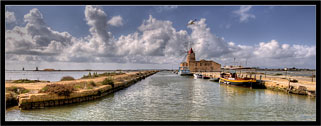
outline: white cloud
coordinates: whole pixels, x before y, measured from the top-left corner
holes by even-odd
[[[5,22],[8,23],[12,23],[16,22],[16,20],[14,12],[6,11],[5,14]]]
[[[113,26],[123,26],[123,18],[120,16],[115,16],[111,18],[108,22],[108,24],[112,25]]]
[[[193,49],[197,52],[196,56],[201,59],[206,58],[215,57],[219,57],[225,54],[231,52],[228,50],[228,46],[227,44],[224,40],[223,38],[220,38],[215,35],[211,33],[210,28],[208,28],[205,22],[206,22],[206,19],[203,18],[196,22],[193,25],[189,25],[188,28],[192,29],[191,38],[192,45]]]
[[[248,10],[249,12],[252,6],[241,6],[239,10],[233,11],[233,13],[237,15],[238,17],[239,15],[239,19],[242,24],[242,22],[246,22],[251,18],[253,18],[254,20],[255,16],[255,15],[248,13]]]
[[[314,46],[298,45],[294,45],[290,46],[289,44],[284,44],[280,45],[276,40],[271,40],[270,42],[264,43],[266,42],[261,42],[257,48],[255,49],[254,54],[259,57],[264,57],[277,59],[288,58],[306,58],[317,55],[316,54],[316,47]]]
[[[171,6],[166,5],[165,6],[157,7],[156,6],[156,11],[159,13],[166,11],[170,11],[178,8],[178,6],[176,5],[169,5]]]
[[[184,30],[176,30],[173,26],[173,22],[166,20],[159,20],[150,15],[148,19],[144,20],[136,32],[126,35],[122,35],[118,38],[114,38],[107,24],[107,15],[101,8],[93,6],[86,6],[84,13],[87,23],[90,27],[89,31],[91,35],[81,38],[75,38],[67,32],[58,32],[47,26],[43,19],[43,16],[39,10],[35,8],[25,15],[24,19],[27,24],[23,27],[16,26],[11,30],[5,30],[6,54],[6,60],[35,61],[43,61],[82,62],[100,62],[104,63],[109,62],[123,63],[127,62],[134,63],[152,63],[154,64],[179,63],[186,54],[188,43],[191,43],[198,60],[203,59],[211,59],[223,64],[233,60],[234,57],[241,61],[248,60],[248,64],[259,66],[277,66],[284,65],[303,66],[308,63],[315,66],[316,46],[282,44],[275,40],[268,42],[262,42],[257,45],[239,45],[233,42],[228,42],[212,33],[210,28],[207,26],[205,17],[193,23],[193,25],[186,26],[191,30],[191,34]]]
[[[44,23],[42,15],[38,9],[35,8],[31,10],[28,14],[24,15],[24,19],[27,23],[25,27],[16,26],[11,30],[6,30],[5,36],[6,48],[6,53],[24,55],[22,54],[29,55],[57,55],[62,51],[64,50],[62,49],[69,46],[73,43],[71,42],[73,38],[69,33],[65,32],[58,32],[53,30]]]

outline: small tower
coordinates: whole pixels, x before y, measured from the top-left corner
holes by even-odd
[[[22,71],[24,71],[25,70],[23,66]]]
[[[189,62],[194,61],[195,61],[195,54],[192,49],[193,48],[191,48],[188,53],[186,61],[189,65]]]
[[[38,67],[36,67],[36,71],[38,71]]]

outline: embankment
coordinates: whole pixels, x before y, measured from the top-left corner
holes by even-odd
[[[308,81],[311,80],[311,77],[301,76],[278,76],[272,75],[256,74],[252,74],[243,73],[238,75],[238,76],[245,77],[245,76],[255,78],[258,80],[262,80],[262,85],[263,87],[271,90],[287,92],[288,93],[301,95],[305,95],[313,97],[315,97],[316,93],[316,83],[315,79],[312,79],[312,81]],[[201,72],[202,75],[213,77],[218,77],[220,76],[220,72]],[[290,82],[290,80],[297,80],[297,82]]]
[[[288,93],[301,95],[305,95],[313,97],[315,97],[316,94],[315,89],[311,88],[307,85],[302,84],[298,83],[294,83],[281,81],[278,81],[264,80],[264,84],[266,88],[271,90],[287,92]]]
[[[91,89],[83,89],[75,91],[74,91],[68,96],[60,96],[56,94],[52,93],[48,93],[20,94],[17,99],[19,101],[15,101],[18,103],[19,108],[24,110],[29,109],[36,109],[40,108],[58,106],[70,104],[83,102],[92,100],[106,96],[106,95],[119,90],[127,87],[137,82],[138,81],[143,79],[158,72],[159,71],[144,71],[140,72],[136,72],[128,73],[124,75],[121,75],[113,77],[114,83],[113,85],[102,85],[95,87]],[[81,83],[85,81],[90,82],[88,81],[92,81],[99,82],[108,77],[100,77],[102,78],[92,79],[84,79],[71,81],[65,82],[65,84],[70,84]],[[63,80],[61,83],[64,83]],[[55,82],[58,83],[60,82]],[[9,96],[8,99],[10,98]]]

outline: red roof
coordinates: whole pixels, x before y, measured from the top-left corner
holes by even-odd
[[[189,51],[189,54],[194,53],[192,49],[192,47]]]

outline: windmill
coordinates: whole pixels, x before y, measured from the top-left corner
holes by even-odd
[[[180,55],[180,56],[184,56],[181,61],[181,63],[182,61],[183,63],[186,58],[188,54],[189,50],[191,47],[191,42],[189,41],[184,43],[183,42],[183,47],[180,51],[179,49]],[[194,25],[197,20],[198,19],[193,19],[195,20],[190,20],[187,25],[187,26],[190,25]]]

